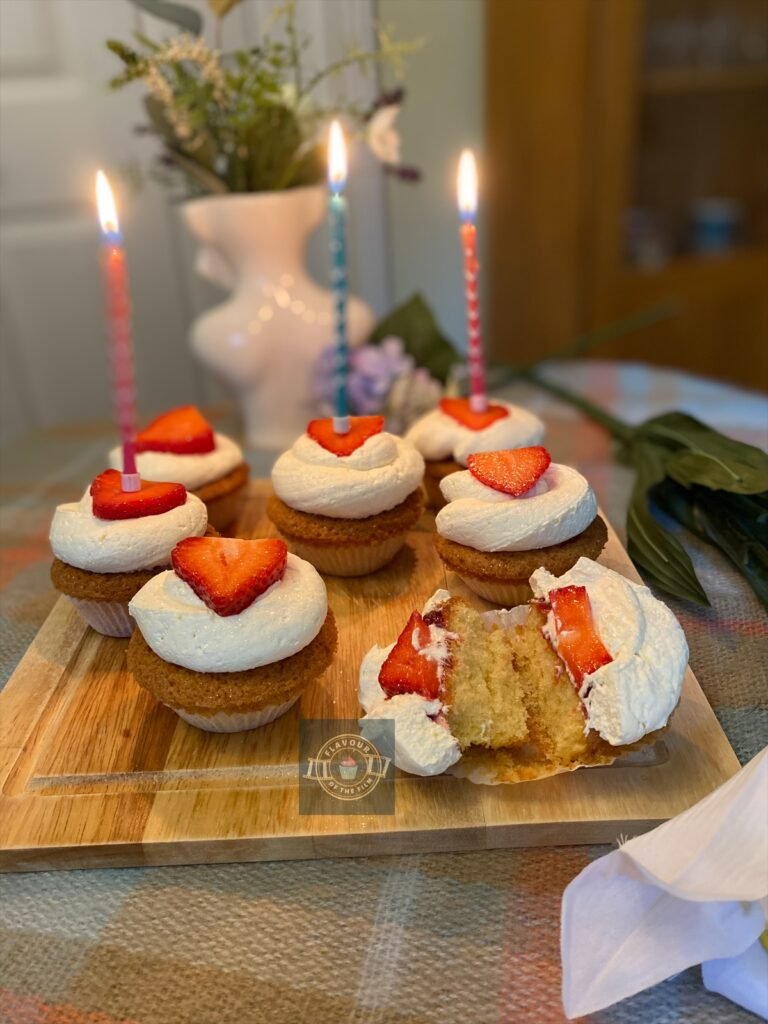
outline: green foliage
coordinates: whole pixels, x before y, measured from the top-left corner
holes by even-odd
[[[699,537],[719,548],[746,578],[762,602],[768,607],[768,456],[759,448],[731,439],[683,412],[672,412],[654,417],[637,426],[630,426],[588,400],[542,378],[531,370],[524,373],[528,380],[578,408],[608,429],[619,442],[621,458],[636,471],[627,517],[627,551],[652,584],[671,594],[706,606],[709,602],[683,545],[651,514],[654,505]]]
[[[316,98],[317,88],[350,67],[370,73],[383,64],[400,73],[405,56],[419,44],[396,42],[385,30],[379,33],[379,49],[370,51],[354,47],[327,68],[308,71],[305,65],[309,40],[301,34],[297,25],[295,0],[286,0],[274,7],[269,28],[257,46],[224,55],[209,47],[201,37],[202,17],[195,9],[171,0],[131,0],[137,7],[183,29],[185,34],[160,42],[137,34],[135,47],[113,39],[106,43],[124,67],[109,83],[116,89],[141,80],[147,91],[145,103],[152,130],[162,142],[161,166],[182,176],[189,193],[264,191],[296,187],[322,181],[324,166],[321,145],[324,126],[332,116],[343,115],[362,133],[366,114],[352,102],[323,105]],[[208,0],[209,10],[222,19],[240,0]]]
[[[431,310],[421,295],[416,294],[385,317],[375,328],[369,340],[372,343],[377,343],[389,336],[395,336],[401,338],[406,352],[412,356],[417,366],[427,369],[432,376],[444,384],[452,368],[461,360],[452,344],[440,329]]]

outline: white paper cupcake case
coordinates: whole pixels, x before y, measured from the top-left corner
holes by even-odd
[[[134,623],[128,612],[128,603],[107,602],[79,599],[70,596],[69,599],[89,626],[101,634],[106,636],[122,638],[130,637],[134,628]]]
[[[219,733],[232,733],[251,730],[270,723],[288,711],[296,702],[301,694],[280,705],[271,705],[256,711],[239,713],[230,713],[220,712],[210,716],[194,714],[183,709],[168,705],[182,720],[195,727],[204,731]]]
[[[472,576],[457,574],[468,587],[479,596],[487,600],[500,605],[505,608],[510,608],[527,603],[532,599],[533,593],[528,583],[509,583],[497,582],[492,580],[486,581]]]
[[[382,568],[392,560],[405,543],[406,533],[404,532],[373,545],[350,545],[346,547],[325,547],[299,541],[294,538],[289,538],[288,542],[291,552],[309,562],[321,573],[349,578],[366,575]]]

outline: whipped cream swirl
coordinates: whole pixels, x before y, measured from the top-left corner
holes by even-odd
[[[361,665],[359,680],[359,700],[366,714],[361,720],[361,724],[370,719],[390,719],[394,721],[395,747],[395,764],[401,769],[412,774],[426,776],[440,774],[460,759],[461,751],[458,743],[451,733],[444,716],[445,707],[439,699],[429,700],[416,693],[398,694],[389,698],[379,683],[379,673],[384,662],[394,647],[394,643],[385,648],[373,646],[365,656]],[[422,655],[436,661],[440,677],[449,658],[449,643],[453,635],[436,624],[429,624],[430,641],[427,647],[421,649]],[[423,615],[438,609],[451,597],[447,591],[437,591],[424,607]]]
[[[441,411],[439,407],[416,421],[405,435],[406,440],[413,444],[427,460],[443,460],[452,458],[465,467],[469,455],[478,452],[492,451],[536,445],[541,442],[545,431],[544,425],[539,418],[521,407],[494,399],[493,403],[506,407],[510,415],[495,421],[482,431],[471,430]]]
[[[474,477],[470,471],[455,472],[441,480],[441,491],[449,503],[436,516],[436,530],[449,540],[484,552],[523,551],[548,547],[567,541],[584,531],[597,516],[597,499],[587,480],[573,467],[552,463],[532,489],[517,498],[489,487]]]
[[[181,539],[205,534],[207,527],[207,511],[203,501],[188,493],[185,503],[164,513],[128,519],[108,520],[96,517],[93,512],[92,499],[89,488],[78,503],[70,503],[57,506],[49,534],[51,547],[55,556],[71,566],[93,572],[108,573],[129,572],[168,566],[173,548]]]
[[[590,602],[595,629],[614,660],[584,677],[579,692],[587,717],[587,729],[593,729],[612,746],[631,743],[666,724],[679,699],[688,656],[688,646],[683,632],[673,613],[645,587],[635,583],[583,556],[570,571],[557,578],[543,568],[536,571],[529,580],[536,597],[547,600],[551,590],[570,585],[585,586]],[[553,613],[550,609],[543,631],[556,651],[558,646]]]
[[[163,660],[200,672],[228,672],[252,669],[282,660],[305,648],[318,635],[327,615],[328,606],[325,584],[313,566],[289,553],[284,576],[237,615],[220,616],[213,612],[174,571],[166,571],[152,578],[130,601],[129,610],[148,645]]]
[[[290,449],[278,458],[271,473],[275,494],[294,510],[336,518],[360,519],[392,509],[406,499],[421,483],[424,470],[423,458],[410,443],[385,432],[370,437],[350,455],[340,457],[328,451],[306,434],[300,436]]]
[[[242,450],[233,440],[221,434],[214,433],[215,448],[210,452],[194,454],[180,454],[169,452],[149,451],[138,453],[136,457],[137,469],[142,478],[149,481],[164,481],[181,483],[189,490],[196,490],[225,476],[243,462]],[[122,469],[122,448],[116,447],[109,452],[109,464],[111,468]]]

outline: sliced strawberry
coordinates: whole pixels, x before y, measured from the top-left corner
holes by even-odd
[[[479,431],[489,427],[492,423],[509,415],[509,411],[505,406],[488,403],[485,410],[481,412],[472,411],[469,398],[442,398],[439,403],[441,411],[455,420],[463,426],[474,431]]]
[[[140,491],[123,491],[121,484],[121,473],[113,468],[103,472],[93,480],[90,490],[93,513],[99,518],[107,520],[132,519],[160,514],[185,504],[187,493],[183,485],[175,483],[141,481]]]
[[[392,650],[382,665],[379,675],[379,682],[388,696],[406,693],[417,693],[429,700],[437,698],[439,694],[438,663],[420,652],[430,643],[430,629],[419,612],[414,611]]]
[[[349,456],[360,447],[371,437],[382,432],[384,425],[384,417],[376,415],[350,417],[350,431],[344,435],[336,433],[332,418],[317,419],[313,420],[308,424],[307,433],[311,437],[326,450],[340,457]]]
[[[137,434],[136,445],[137,452],[148,451],[168,452],[179,454],[201,454],[213,451],[215,447],[215,442],[212,428],[195,406],[189,405],[172,409],[156,418],[142,431]]]
[[[551,591],[549,597],[554,616],[558,653],[565,663],[575,684],[580,686],[585,676],[591,674],[603,665],[612,662],[613,658],[602,642],[594,626],[589,598],[585,586],[570,585]]]
[[[501,451],[477,453],[469,455],[467,462],[469,470],[476,479],[487,486],[513,496],[520,496],[532,488],[551,464],[551,457],[547,449],[542,446],[528,447]]]
[[[230,616],[240,613],[284,575],[287,558],[287,546],[281,539],[260,539],[250,540],[215,537],[193,537],[180,541],[172,551],[171,561],[176,574],[190,586],[200,599],[219,616]]]

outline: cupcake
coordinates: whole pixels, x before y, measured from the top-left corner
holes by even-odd
[[[245,463],[240,447],[231,439],[215,432],[195,406],[182,406],[166,412],[151,422],[136,438],[137,469],[143,478],[150,480],[172,480],[179,483],[206,504],[209,523],[218,531],[226,529],[235,519],[249,476],[249,466]],[[122,465],[122,449],[116,446],[109,454],[109,464],[118,470]]]
[[[405,436],[419,451],[425,459],[424,486],[428,504],[437,510],[446,503],[440,488],[440,481],[450,474],[457,472],[466,466],[469,455],[473,453],[537,445],[544,437],[544,425],[535,415],[518,406],[503,402],[488,403],[485,412],[472,411],[468,398],[443,398],[438,407],[415,422]]]
[[[540,446],[503,451],[478,453],[468,456],[468,469],[445,478],[440,485],[447,503],[436,516],[436,548],[446,567],[457,573],[476,594],[507,608],[525,602],[532,596],[528,578],[540,566],[557,576],[567,571],[582,557],[596,559],[607,541],[607,527],[597,513],[597,500],[588,482],[575,468],[553,463],[547,450]]]
[[[284,542],[277,539],[190,538],[177,545],[172,554],[173,569],[153,577],[133,598],[129,608],[138,625],[128,647],[128,665],[137,683],[191,725],[209,732],[237,732],[256,728],[277,719],[294,705],[308,685],[322,675],[332,660],[336,645],[336,623],[328,606],[325,584],[312,566],[288,552]]]
[[[268,503],[267,514],[294,552],[324,573],[347,577],[366,575],[388,564],[401,548],[408,532],[420,518],[423,508],[421,489],[425,461],[409,442],[383,431],[383,418],[379,416],[351,417],[349,433],[335,434],[332,418],[311,421],[306,432],[276,462],[271,475],[275,494]]]
[[[446,772],[486,783],[526,781],[588,766],[610,763],[620,756],[658,739],[679,702],[688,655],[684,633],[673,615],[649,590],[584,557],[559,578],[539,568],[530,579],[535,598],[529,605],[510,610],[479,613],[461,598],[438,590],[420,613],[414,612],[396,642],[386,647],[372,647],[360,668],[359,697],[366,719],[394,719],[395,763],[404,771],[423,776]]]
[[[122,492],[120,473],[112,468],[98,475],[79,502],[57,506],[51,526],[50,543],[55,557],[51,570],[52,581],[57,590],[69,597],[87,623],[104,636],[129,637],[133,628],[128,612],[128,602],[155,574],[170,565],[172,550],[181,539],[203,536],[207,529],[206,507],[200,499],[188,493],[180,483],[142,482],[139,492]]]

